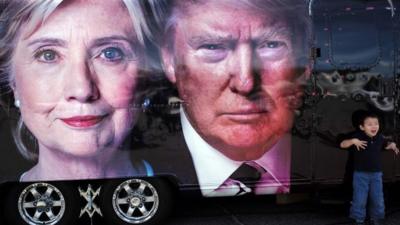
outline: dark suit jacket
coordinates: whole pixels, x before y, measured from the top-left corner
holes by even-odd
[[[145,137],[146,141],[139,147],[135,148],[132,154],[133,158],[147,160],[153,168],[155,175],[169,175],[176,177],[183,189],[193,189],[193,191],[199,190],[199,184],[191,155],[184,138],[182,130],[171,132],[165,129],[163,132],[158,132],[158,135],[153,137]],[[144,134],[148,136],[152,134]]]

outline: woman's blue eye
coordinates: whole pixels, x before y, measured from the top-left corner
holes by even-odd
[[[56,58],[56,54],[52,51],[47,51],[43,53],[43,58],[48,61],[52,61]]]
[[[123,59],[124,55],[123,51],[121,49],[113,47],[109,47],[109,48],[104,49],[101,54],[101,57],[105,58],[106,60],[113,61],[117,61]]]
[[[52,62],[56,60],[57,58],[57,53],[55,51],[51,50],[47,49],[49,50],[42,50],[38,52],[35,55],[35,59],[36,57],[39,61],[46,62]]]

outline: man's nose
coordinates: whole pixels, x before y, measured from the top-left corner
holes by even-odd
[[[64,91],[65,97],[67,101],[73,101],[73,100],[81,102],[90,102],[94,101],[98,99],[100,94],[97,85],[95,73],[91,70],[90,61],[83,59],[81,60],[74,60],[68,64],[68,71],[64,79],[65,84],[64,87]]]
[[[238,93],[243,95],[247,95],[252,92],[255,88],[256,82],[256,74],[253,56],[253,51],[251,45],[239,45],[233,54],[231,63],[229,66],[232,68],[230,76],[231,76],[230,81],[230,87],[233,92]]]

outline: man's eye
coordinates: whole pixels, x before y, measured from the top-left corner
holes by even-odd
[[[53,62],[57,60],[58,55],[55,51],[50,49],[45,49],[47,50],[41,50],[36,53],[35,53],[34,57],[40,61],[43,62]]]
[[[213,50],[218,50],[224,48],[220,45],[216,44],[207,44],[200,46],[199,50],[200,49]]]
[[[283,58],[288,54],[289,50],[289,47],[286,41],[266,41],[258,44],[256,48],[258,53],[261,58],[268,60],[278,60]]]
[[[197,56],[201,57],[204,61],[210,63],[214,63],[218,62],[226,57],[230,49],[228,48],[226,44],[222,44],[219,43],[215,44],[204,44],[198,47],[197,51],[196,52]]]
[[[118,61],[123,59],[125,55],[124,56],[124,52],[120,49],[115,47],[109,47],[101,51],[100,57],[105,59],[109,61]]]
[[[269,41],[261,45],[261,47],[272,48],[277,48],[281,47],[285,45],[285,43],[280,41]]]

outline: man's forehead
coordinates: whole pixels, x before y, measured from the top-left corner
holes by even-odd
[[[174,10],[175,12],[175,22],[179,24],[198,26],[208,26],[208,29],[223,31],[227,26],[246,27],[256,28],[260,30],[272,29],[281,31],[285,29],[287,30],[287,18],[284,14],[277,13],[272,10],[261,10],[257,8],[247,6],[245,7],[239,7],[242,5],[237,3],[228,5],[223,3],[224,1],[207,0],[202,4],[197,2],[193,3],[185,3],[186,7]]]
[[[274,37],[287,37],[291,36],[290,29],[286,23],[275,18],[255,21],[253,20],[237,20],[233,17],[229,18],[214,20],[212,16],[203,20],[198,17],[202,16],[196,16],[189,18],[182,18],[178,23],[177,29],[193,41],[198,41],[203,39],[224,40],[233,40],[242,38],[261,39],[266,39]]]
[[[213,41],[214,42],[227,42],[236,41],[240,39],[250,39],[254,41],[268,40],[268,39],[280,37],[281,38],[289,38],[291,34],[287,27],[271,27],[262,29],[253,32],[246,33],[238,31],[238,32],[223,31],[216,29],[200,30],[197,32],[185,32],[185,36],[187,37],[189,44],[199,44],[203,42]]]
[[[283,0],[175,0],[172,6],[174,9],[179,11],[185,14],[191,13],[192,10],[203,6],[209,9],[201,14],[208,13],[215,8],[221,7],[224,9],[230,8],[231,9],[252,11],[253,12],[258,12],[262,14],[269,14],[277,16],[281,14],[286,11],[290,5],[278,3]]]

